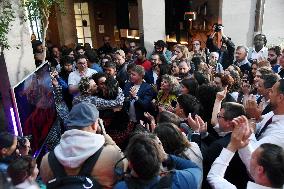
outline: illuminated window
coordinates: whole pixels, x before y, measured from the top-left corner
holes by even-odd
[[[90,20],[89,13],[88,4],[87,2],[84,2],[80,3],[74,3],[74,7],[75,15],[76,26],[78,42],[79,43],[83,44],[88,43],[92,46],[92,40],[90,24]]]

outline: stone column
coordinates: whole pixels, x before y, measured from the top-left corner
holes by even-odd
[[[243,0],[234,1],[230,0],[223,0],[222,13],[222,22],[224,26],[224,31],[227,36],[231,37],[233,42],[238,46],[239,45],[245,45],[249,47],[252,46],[253,41],[252,41],[254,33],[255,18],[256,0],[249,0],[251,1]]]
[[[154,46],[154,42],[158,40],[164,40],[166,39],[165,28],[165,0],[138,0],[138,8],[139,28],[141,45],[144,45],[147,50],[148,54],[146,55],[148,56],[152,53]]]

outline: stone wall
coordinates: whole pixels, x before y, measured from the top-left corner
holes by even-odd
[[[33,55],[32,47],[30,39],[31,34],[28,27],[27,23],[23,22],[23,12],[21,8],[19,8],[20,0],[12,0],[15,12],[16,19],[12,24],[11,30],[10,30],[8,35],[9,45],[12,47],[8,50],[5,50],[4,52],[7,69],[11,86],[15,85],[26,77],[30,73],[35,70],[35,65]]]
[[[265,5],[264,13],[263,28],[263,33],[267,36],[268,46],[277,45],[281,44],[282,48],[284,47],[284,28],[283,23],[284,13],[283,8],[284,10],[284,1],[282,0],[266,0]]]
[[[237,45],[241,45],[252,46],[252,41],[254,33],[255,13],[256,4],[256,0],[240,0],[236,1],[232,0],[223,0],[222,13],[222,22],[225,28],[224,27],[224,32],[227,36],[231,37],[235,44]]]

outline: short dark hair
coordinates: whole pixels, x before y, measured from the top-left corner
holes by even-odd
[[[91,76],[91,77],[96,83],[97,84],[98,84],[98,80],[103,77],[107,78],[107,74],[103,72],[98,72],[100,73],[96,73]]]
[[[276,46],[269,48],[268,51],[274,51],[277,56],[281,55],[281,47],[277,46]]]
[[[167,45],[163,40],[159,40],[155,42],[154,41],[154,45],[158,47],[163,47],[161,48],[167,47]]]
[[[126,150],[126,156],[131,163],[133,169],[140,179],[147,180],[149,180],[157,176],[158,176],[160,169],[161,164],[163,160],[162,154],[160,152],[160,147],[156,141],[156,136],[151,133],[144,132],[136,134],[131,138]]]
[[[84,59],[88,60],[88,58],[84,55],[78,55],[76,58],[76,63],[77,63],[79,59]]]
[[[98,59],[96,53],[92,50],[87,50],[85,53],[85,55],[91,63],[99,62],[98,61]]]
[[[279,188],[283,186],[284,182],[284,152],[283,148],[274,144],[266,143],[265,144],[261,144],[260,147],[262,150],[257,161],[259,165],[260,165],[264,168],[265,172],[265,173],[271,184],[273,188]]]
[[[116,69],[116,64],[114,62],[110,61],[109,61],[105,63],[104,68],[111,68]]]
[[[265,82],[263,83],[265,88],[268,89],[268,88],[272,88],[274,84],[278,81],[279,77],[275,74],[274,73],[272,74],[266,74],[261,76],[261,79]]]
[[[224,109],[224,119],[227,120],[232,120],[237,117],[243,115],[245,115],[245,111],[244,106],[238,103],[232,102],[224,102],[226,103],[222,104],[222,108]]]
[[[137,48],[136,48],[135,52],[140,51],[143,53],[141,54],[146,56],[147,55],[147,51],[145,47],[139,47]]]
[[[13,134],[6,132],[1,132],[0,135],[0,149],[4,148],[8,148],[12,146],[14,141],[15,136]]]
[[[85,50],[83,46],[79,45],[80,46],[77,46],[75,50],[76,50],[76,52],[82,49]]]
[[[188,115],[190,113],[199,114],[200,112],[201,107],[200,103],[196,97],[188,94],[182,94],[184,95],[180,95],[177,99],[178,102],[180,107],[183,109],[185,115]]]
[[[13,161],[9,166],[7,170],[8,174],[11,178],[14,185],[17,185],[25,181],[26,178],[32,175],[34,170],[36,166],[36,161],[30,156],[20,156],[20,157]]]
[[[61,62],[62,66],[66,65],[67,64],[72,64],[73,66],[73,59],[71,57],[65,56],[61,58]]]

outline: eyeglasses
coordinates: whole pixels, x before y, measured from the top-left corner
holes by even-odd
[[[217,119],[219,119],[223,118],[224,120],[225,117],[220,115],[220,113],[217,114]]]
[[[136,48],[136,46],[130,46],[130,48]]]

